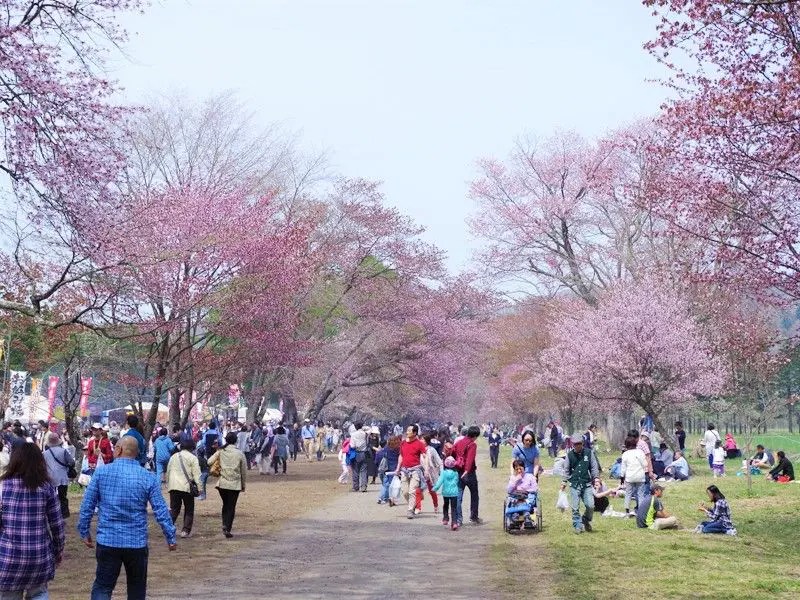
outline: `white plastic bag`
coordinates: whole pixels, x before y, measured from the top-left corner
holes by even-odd
[[[390,483],[389,492],[389,496],[392,501],[399,504],[401,498],[402,492],[401,479],[399,475],[395,475]]]
[[[556,504],[556,508],[563,512],[570,507],[569,501],[566,493],[563,489],[559,493]]]

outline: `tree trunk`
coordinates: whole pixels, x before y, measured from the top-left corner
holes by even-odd
[[[333,394],[334,390],[331,388],[327,388],[315,397],[305,416],[307,418],[313,421],[317,418],[326,405],[333,399]]]

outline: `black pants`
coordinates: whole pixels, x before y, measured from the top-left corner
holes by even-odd
[[[490,459],[492,468],[498,468],[499,450],[499,446],[490,446],[489,451]]]
[[[176,523],[179,514],[183,505],[184,511],[183,526],[182,530],[188,533],[191,532],[193,524],[195,499],[190,493],[181,491],[169,490],[170,500],[170,512],[173,523]]]
[[[463,510],[463,498],[465,489],[469,489],[470,495],[470,520],[474,521],[478,519],[479,503],[478,482],[476,472],[472,472],[460,478],[458,482],[459,490],[459,524],[461,521]]]
[[[222,527],[224,531],[231,531],[235,515],[235,511],[238,498],[240,492],[237,490],[231,490],[219,488],[218,489],[222,502]]]
[[[450,515],[452,515],[452,519],[451,524],[456,518],[458,496],[453,497],[443,496],[442,515],[444,521],[450,521]]]
[[[298,452],[297,444],[296,442],[292,442],[289,447],[290,457],[292,460],[296,461]]]
[[[279,473],[278,472],[279,465],[282,464],[282,472],[285,474],[287,471],[287,459],[283,457],[280,457],[276,454],[274,454],[272,460],[272,466],[275,474]]]
[[[118,548],[106,546],[98,543],[96,547],[96,557],[97,561],[96,576],[91,593],[91,600],[109,600],[118,580],[121,568],[124,564],[126,575],[128,600],[145,600],[146,596],[147,569],[148,563],[148,548]]]
[[[57,488],[60,505],[61,514],[64,519],[70,516],[69,506],[67,494],[68,489],[68,485],[61,485]]]

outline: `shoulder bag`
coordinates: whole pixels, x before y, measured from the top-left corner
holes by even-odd
[[[190,478],[186,469],[184,463],[180,454],[178,454],[178,457],[182,471],[189,484],[189,490],[190,494],[194,497],[200,496],[200,491],[198,485],[194,480]]]
[[[221,463],[221,458],[223,450],[221,448],[217,453],[217,461],[209,464],[209,475],[213,477],[220,477],[222,468]]]
[[[65,463],[58,460],[52,450],[52,447],[49,447],[48,450],[53,458],[58,464],[67,469],[67,477],[70,479],[74,479],[79,476],[75,468],[74,464],[72,465],[65,464]],[[64,451],[66,457],[66,449]]]

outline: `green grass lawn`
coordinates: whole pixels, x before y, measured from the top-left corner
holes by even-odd
[[[714,481],[705,462],[694,458],[691,463],[697,475],[687,482],[667,482],[664,501],[668,513],[678,516],[680,529],[676,531],[654,531],[637,528],[634,519],[595,517],[593,533],[577,535],[572,531],[570,514],[557,511],[554,506],[561,480],[547,475],[540,479],[545,528],[541,534],[509,536],[498,531],[495,555],[496,561],[504,561],[503,549],[514,551],[508,560],[514,560],[526,575],[528,585],[536,586],[537,573],[526,572],[524,556],[534,553],[546,556],[548,564],[555,572],[556,597],[588,599],[634,596],[649,599],[672,598],[796,598],[800,593],[800,565],[797,560],[797,536],[800,523],[800,484],[776,484],[766,482],[763,477],[754,477],[752,493],[748,494],[745,478],[735,476],[739,461],[728,461],[728,476]],[[708,500],[704,489],[715,482],[729,500],[738,536],[703,535],[692,532],[704,515],[697,510],[698,503]],[[502,485],[507,481],[510,450],[504,449],[499,470],[482,470],[494,485]],[[770,448],[784,448],[792,455],[787,439],[782,446],[766,436]],[[614,454],[601,455],[604,466],[609,467]],[[612,507],[622,511],[622,499],[612,499]],[[543,464],[547,468],[553,463],[545,457]],[[491,521],[500,529],[499,517]],[[481,509],[494,511],[494,506]]]

